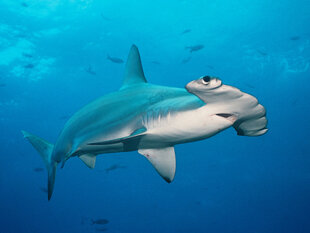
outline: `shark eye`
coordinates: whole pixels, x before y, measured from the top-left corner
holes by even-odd
[[[203,76],[205,77],[201,77],[203,78],[201,79],[203,84],[208,85],[211,79],[210,76]]]

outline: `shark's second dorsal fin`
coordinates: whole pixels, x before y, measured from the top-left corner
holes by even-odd
[[[147,82],[144,75],[143,68],[141,62],[139,51],[136,45],[132,45],[132,46],[130,50],[126,64],[123,83],[121,89],[123,89],[132,85],[138,84],[141,83],[145,83]]]

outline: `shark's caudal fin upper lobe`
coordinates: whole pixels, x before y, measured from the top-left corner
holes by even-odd
[[[48,173],[48,199],[49,201],[52,195],[55,181],[56,168],[57,164],[58,163],[53,160],[52,159],[52,154],[54,145],[49,143],[43,139],[34,135],[31,134],[25,131],[22,131],[22,132],[24,136],[33,146],[38,152],[43,160],[47,169]]]

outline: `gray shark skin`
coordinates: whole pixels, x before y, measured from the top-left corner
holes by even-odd
[[[137,47],[133,45],[130,50],[126,65],[123,84],[120,90],[104,96],[87,105],[77,112],[68,120],[54,145],[41,138],[22,130],[24,136],[32,144],[42,157],[48,172],[48,200],[50,200],[54,188],[56,168],[60,162],[63,166],[70,157],[79,157],[89,168],[94,168],[97,154],[112,153],[131,151],[136,151],[147,158],[152,164],[158,173],[169,183],[174,179],[176,165],[174,145],[205,139],[210,137],[232,126],[237,131],[238,135],[253,136],[258,136],[267,132],[267,122],[265,108],[257,102],[256,98],[233,87],[225,85],[218,78],[205,76],[187,84],[185,89],[161,86],[150,84],[146,81],[141,63],[139,52]]]

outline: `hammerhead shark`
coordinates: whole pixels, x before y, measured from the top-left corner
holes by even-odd
[[[132,151],[136,151],[148,159],[160,175],[169,183],[173,181],[175,175],[176,163],[174,146],[178,144],[196,141],[208,138],[232,126],[236,131],[238,135],[251,136],[258,136],[267,132],[267,122],[265,108],[259,104],[256,98],[234,87],[222,84],[221,79],[214,77],[204,76],[188,83],[185,88],[178,88],[155,85],[147,83],[142,66],[139,52],[136,46],[132,45],[128,57],[122,86],[119,90],[106,95],[85,106],[77,112],[68,120],[54,145],[41,138],[24,131],[22,133],[40,154],[48,171],[48,200],[50,200],[54,188],[56,168],[59,163],[63,166],[70,157],[78,157],[90,168],[95,168],[96,156],[100,154]]]

